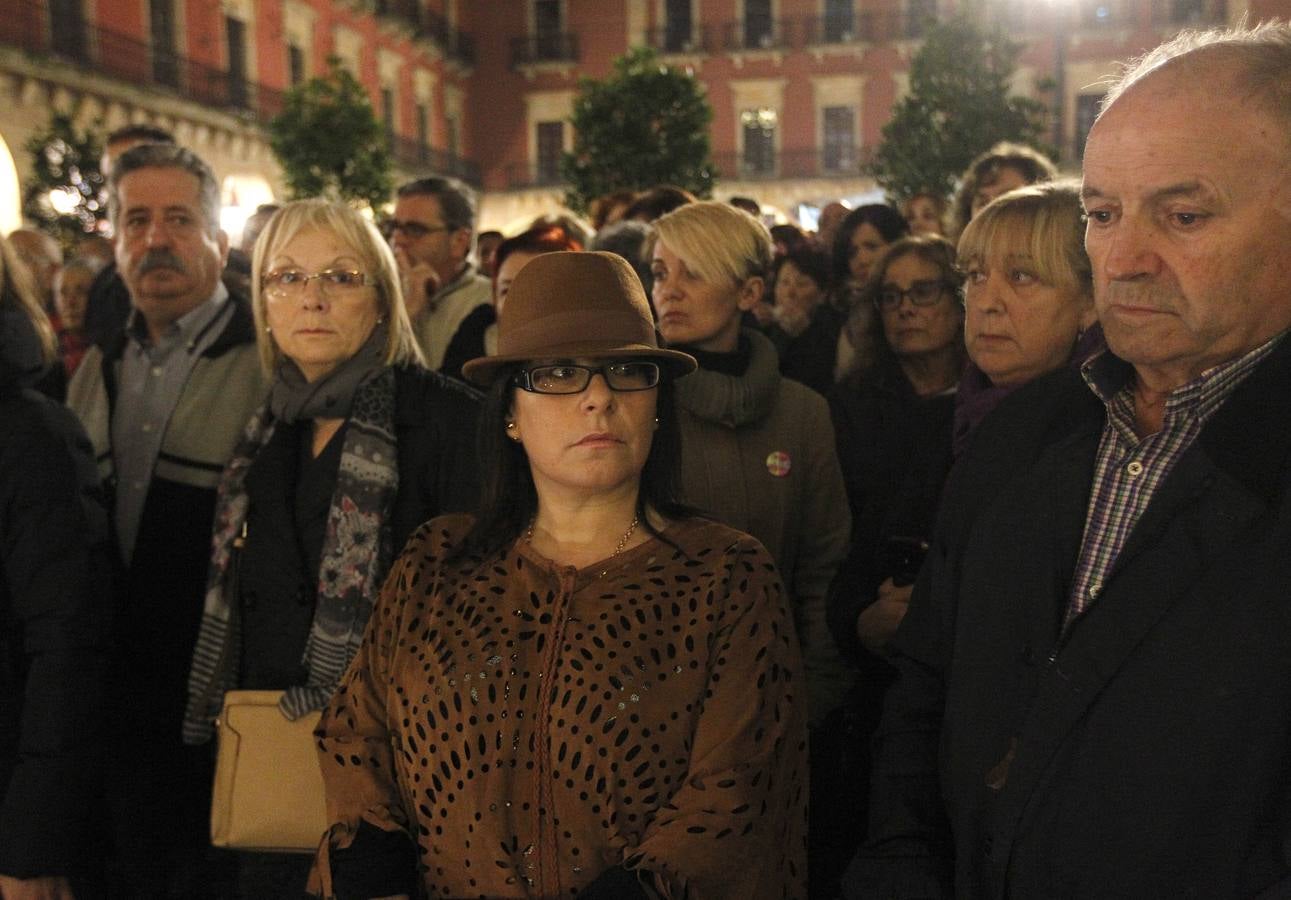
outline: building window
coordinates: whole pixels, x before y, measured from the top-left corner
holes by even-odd
[[[175,21],[173,0],[152,0],[149,11],[150,19],[150,33],[152,53],[152,70],[153,78],[157,83],[177,88],[179,84],[178,62],[175,44]]]
[[[922,38],[927,29],[937,18],[937,0],[906,0],[906,11],[905,34],[906,38]]]
[[[246,25],[243,21],[229,15],[225,20],[225,25],[228,67],[228,104],[235,107],[245,108],[248,104]]]
[[[825,43],[843,43],[852,41],[855,36],[855,28],[853,0],[825,0],[822,37]]]
[[[416,137],[420,154],[424,161],[427,157],[430,144],[429,123],[429,111],[426,103],[418,103],[415,108],[415,117]]]
[[[396,112],[395,103],[395,94],[393,88],[383,86],[380,91],[383,125],[389,146],[394,146],[396,132],[395,121]]]
[[[289,82],[293,87],[300,84],[306,79],[305,71],[306,67],[304,50],[296,44],[288,44],[288,68]]]
[[[447,116],[444,121],[444,137],[445,143],[444,147],[448,154],[454,158],[458,158],[460,154],[459,124],[457,118],[452,116]]]
[[[742,172],[746,175],[769,175],[774,174],[776,167],[775,135],[778,122],[778,115],[775,109],[763,107],[743,110],[740,117],[743,135],[743,159]]]
[[[80,61],[88,61],[88,49],[82,0],[49,0],[49,10],[51,25],[52,49],[59,54]]]
[[[553,184],[561,181],[560,164],[564,149],[564,123],[560,121],[536,123],[536,179],[539,184]]]
[[[855,138],[855,112],[851,106],[830,106],[822,109],[822,166],[825,171],[832,173],[857,173],[857,158]]]
[[[772,46],[774,39],[771,0],[745,0],[743,25],[744,37],[744,47],[749,48],[760,48]]]
[[[673,53],[686,52],[692,50],[693,28],[691,0],[667,0],[665,11],[666,20],[664,36],[664,51]]]
[[[561,9],[561,0],[534,0],[534,35],[536,43],[536,58],[540,60],[555,60],[563,58],[561,45],[563,28]]]

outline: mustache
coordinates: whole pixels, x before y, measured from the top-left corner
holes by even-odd
[[[1162,310],[1169,310],[1175,308],[1178,295],[1178,291],[1171,286],[1154,281],[1112,281],[1108,283],[1095,285],[1096,300],[1103,306],[1118,304],[1123,304]]]
[[[138,274],[142,275],[157,269],[169,269],[186,274],[187,268],[184,260],[168,249],[162,248],[155,248],[147,251],[139,263],[137,268]]]

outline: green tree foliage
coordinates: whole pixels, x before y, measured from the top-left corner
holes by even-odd
[[[1009,41],[999,28],[986,32],[964,16],[933,24],[910,66],[910,92],[894,108],[892,117],[882,131],[883,138],[868,169],[891,199],[898,202],[926,189],[948,196],[972,159],[999,141],[1007,140],[1039,146],[1047,115],[1046,105],[1034,99],[1010,96],[1010,84],[1021,45]]]
[[[393,186],[391,155],[386,136],[362,84],[332,57],[327,74],[308,80],[286,92],[283,111],[269,123],[270,145],[284,172],[291,199],[322,197],[350,202],[361,201],[376,209],[389,201]]]
[[[31,136],[24,147],[32,156],[32,178],[23,191],[23,216],[57,239],[69,250],[81,236],[97,231],[107,215],[105,177],[98,168],[103,147],[99,134],[94,129],[78,130],[70,115],[54,111],[45,129]],[[50,200],[51,191],[61,194],[57,208]]]
[[[715,173],[710,156],[709,127],[712,111],[694,76],[660,63],[653,51],[641,47],[614,61],[614,70],[604,81],[583,77],[571,117],[575,131],[574,150],[562,157],[562,173],[570,185],[564,201],[571,209],[584,212],[595,197],[616,190],[646,188],[661,184],[674,184],[702,197],[710,196]]]

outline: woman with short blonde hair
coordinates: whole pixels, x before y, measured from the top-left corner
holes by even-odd
[[[830,636],[825,617],[825,595],[835,571],[847,550],[850,522],[827,404],[817,392],[780,375],[778,354],[770,340],[757,330],[742,327],[743,315],[761,300],[771,259],[771,238],[765,227],[748,214],[727,204],[700,201],[680,208],[654,222],[657,234],[651,253],[654,307],[665,344],[695,356],[700,368],[675,383],[682,438],[682,500],[759,539],[773,555],[792,603],[803,654],[811,724],[820,727],[830,712],[840,707],[851,685],[850,676]],[[809,868],[813,866],[813,848],[809,848]]]
[[[306,230],[326,230],[335,234],[354,251],[355,259],[372,278],[378,308],[387,325],[384,360],[387,365],[424,365],[425,361],[416,340],[407,311],[392,251],[373,224],[350,206],[318,199],[309,199],[287,204],[274,215],[257,240],[253,252],[252,269],[256,274],[265,271],[265,261],[272,259],[276,251]],[[251,288],[260,360],[266,372],[271,373],[281,356],[280,348],[270,337],[265,291],[260,280],[253,278]]]

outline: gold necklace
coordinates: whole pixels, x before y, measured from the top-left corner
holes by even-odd
[[[618,542],[614,550],[607,561],[612,560],[623,552],[639,524],[639,515],[635,515],[629,526]],[[531,545],[536,517],[530,522],[525,534],[525,542]],[[607,567],[599,573],[602,578],[609,572]]]

